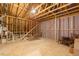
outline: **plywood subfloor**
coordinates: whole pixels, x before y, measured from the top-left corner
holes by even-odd
[[[14,55],[12,56],[18,55],[16,56],[21,55],[19,56],[23,55],[22,56],[28,55],[26,56],[52,56],[50,55],[54,56],[58,56],[56,55],[60,56],[65,55],[65,56],[69,55],[69,48],[63,45],[58,44],[58,43],[53,40],[40,38],[39,40],[27,41],[22,41],[9,44],[6,44],[0,45],[0,55]]]

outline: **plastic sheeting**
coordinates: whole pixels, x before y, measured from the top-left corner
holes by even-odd
[[[56,39],[57,40],[64,36],[67,37],[69,37],[73,34],[79,34],[79,15],[76,15],[72,16],[67,16],[63,17],[50,20],[42,22],[41,25],[40,29],[41,27],[42,37],[47,38]]]

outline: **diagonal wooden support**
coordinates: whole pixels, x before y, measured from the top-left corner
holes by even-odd
[[[22,40],[30,33],[40,24],[38,24],[35,26],[23,36],[20,40]]]

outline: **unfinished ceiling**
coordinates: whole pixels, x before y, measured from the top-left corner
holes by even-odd
[[[6,8],[6,11],[7,15],[18,17],[25,18],[30,15],[29,14],[29,13],[31,9],[36,7],[40,4],[35,4],[29,3],[31,4],[25,3],[11,3],[13,4],[10,3],[8,4],[0,4],[0,12],[2,15],[5,11],[4,8]]]
[[[6,8],[6,10],[7,15],[8,15],[16,17],[24,18],[25,19],[30,18],[32,20],[41,21],[48,20],[53,18],[62,16],[66,15],[70,14],[68,15],[75,13],[77,13],[79,10],[78,11],[79,7],[79,3],[69,3],[71,4],[65,3],[10,3],[8,4],[0,4],[0,14],[3,14],[5,12],[4,8]],[[31,14],[32,9],[36,9],[38,11],[34,14]]]

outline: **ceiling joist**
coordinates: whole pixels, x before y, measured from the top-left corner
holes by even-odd
[[[36,19],[45,15],[49,15],[48,14],[57,10],[63,8],[72,4],[73,3],[69,4],[66,4],[62,6],[57,7],[57,8],[52,10],[48,12],[43,14],[36,17],[34,18]]]
[[[34,17],[38,16],[40,13],[44,12],[49,9],[58,4],[54,4],[50,6],[41,11],[34,15]]]
[[[67,12],[65,11],[71,10],[77,8],[79,8],[79,5],[75,6],[71,8],[66,9],[55,13],[53,13],[50,15],[48,15],[44,17],[39,18],[39,20],[49,18],[47,17],[52,17],[58,15],[56,14],[61,14],[63,12]]]

